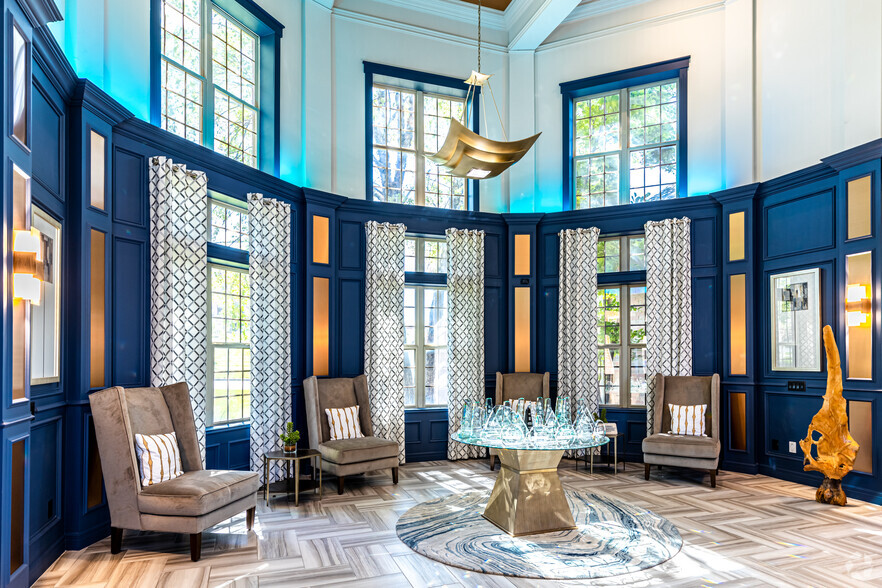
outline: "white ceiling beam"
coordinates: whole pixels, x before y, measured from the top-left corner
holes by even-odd
[[[539,47],[548,37],[570,14],[579,4],[581,0],[515,0],[520,3],[517,12],[527,17],[518,20],[521,22],[512,22],[509,31],[509,49],[513,51],[532,51]]]

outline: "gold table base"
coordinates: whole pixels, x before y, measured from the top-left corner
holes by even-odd
[[[513,536],[547,533],[575,529],[576,525],[557,473],[557,467],[565,450],[497,449],[501,467],[483,516],[502,530]]]

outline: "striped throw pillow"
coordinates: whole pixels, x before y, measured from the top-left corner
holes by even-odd
[[[359,412],[359,405],[350,407],[325,409],[327,416],[330,430],[331,440],[347,439],[364,437],[360,428],[358,412]]]
[[[671,415],[671,429],[669,433],[678,435],[701,436],[705,436],[705,417],[707,408],[707,404],[697,405],[682,405],[668,404]]]
[[[141,482],[143,487],[173,479],[183,474],[180,452],[175,432],[151,435],[135,434],[135,446],[139,463]]]

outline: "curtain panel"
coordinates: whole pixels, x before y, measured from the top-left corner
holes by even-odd
[[[207,179],[204,173],[190,171],[165,157],[152,157],[149,166],[149,182],[151,279],[150,284],[151,334],[150,338],[151,382],[155,387],[184,381],[188,386],[194,413],[198,441],[204,465],[207,386],[207,231],[208,224]]]
[[[558,344],[558,397],[571,396],[571,410],[570,419],[574,418],[578,407],[586,405],[591,414],[599,413],[600,397],[597,369],[598,363],[597,309],[597,250],[600,230],[595,227],[584,229],[568,229],[560,232],[559,267]],[[571,452],[570,458],[585,451]]]
[[[374,436],[399,442],[399,464],[405,463],[404,381],[404,287],[405,225],[370,221],[365,224],[366,241],[364,367],[368,383],[372,427]]]
[[[660,220],[645,223],[645,252],[647,279],[646,308],[647,374],[647,436],[653,432],[655,395],[654,384],[654,374],[685,376],[692,375],[692,300],[690,218]]]
[[[249,344],[251,357],[250,400],[250,466],[252,471],[263,472],[263,456],[265,452],[279,449],[281,443],[279,435],[291,417],[292,406],[291,337],[291,209],[289,204],[256,193],[248,194],[249,233],[249,250],[250,322]],[[285,472],[281,462],[272,462],[267,483],[284,479]]]
[[[484,314],[484,231],[464,230],[449,228],[446,232],[448,259],[447,287],[448,291],[448,401],[449,429],[451,433],[458,430],[465,402],[473,400],[483,403],[485,395]],[[479,457],[485,453],[483,449],[462,444],[448,439],[448,459],[455,460]]]

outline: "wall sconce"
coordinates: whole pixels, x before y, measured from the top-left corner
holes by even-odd
[[[847,286],[845,307],[848,327],[855,327],[869,324],[869,319],[872,308],[871,302],[869,296],[869,286],[861,284],[851,284]]]
[[[29,231],[21,230],[14,231],[13,250],[13,298],[18,298],[29,301],[33,304],[39,305],[41,297],[41,282],[37,275],[43,276],[42,250],[39,230],[33,229]]]

